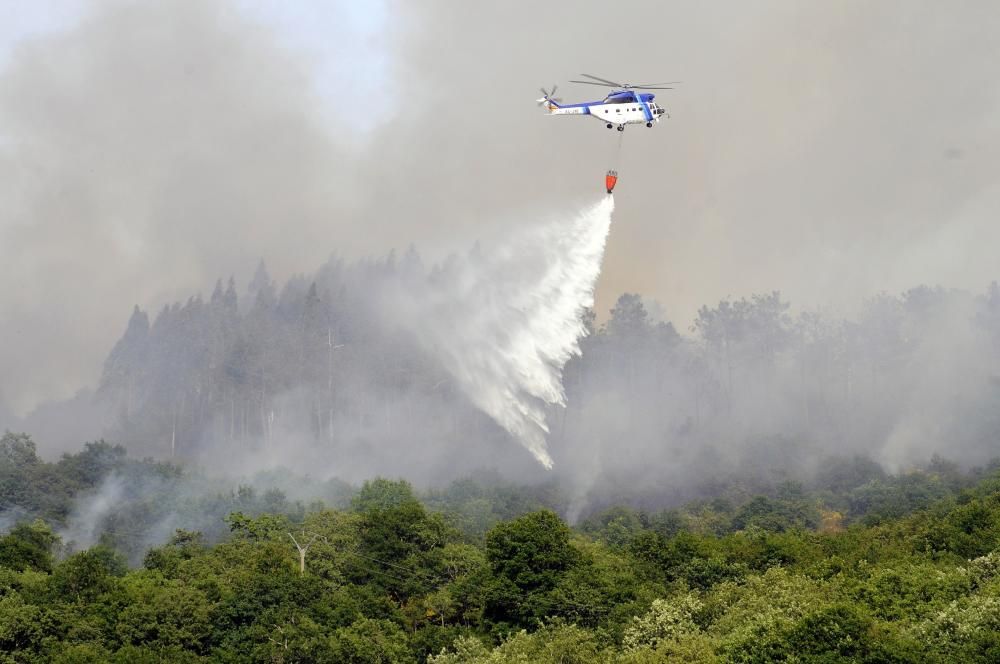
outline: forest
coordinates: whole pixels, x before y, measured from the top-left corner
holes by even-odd
[[[376,478],[355,486],[340,482],[314,485],[322,499],[290,500],[282,490],[203,483],[175,464],[130,458],[123,448],[98,441],[51,463],[39,458],[31,436],[7,432],[0,441],[0,509],[8,521],[0,543],[0,661],[11,662],[543,662],[994,662],[1000,654],[1000,464],[989,464],[965,471],[942,457],[895,475],[865,456],[829,457],[812,477],[722,491],[715,497],[652,512],[621,505],[591,513],[571,527],[562,517],[572,500],[554,483],[521,486],[487,474],[469,477],[435,489],[417,490],[407,481]],[[121,503],[90,526],[97,540],[80,547],[80,497],[106,484],[109,477],[118,477]],[[169,512],[177,526],[152,547],[146,530]],[[160,488],[137,499],[129,492],[151,484]]]
[[[0,654],[10,662],[266,661],[271,662],[939,662],[1000,660],[1000,382],[1000,287],[993,283],[981,294],[923,286],[870,298],[849,316],[794,307],[775,291],[703,306],[689,326],[674,326],[651,300],[624,293],[604,318],[584,311],[587,335],[563,372],[567,406],[546,409],[554,471],[546,471],[468,396],[408,324],[382,306],[401,283],[449,281],[448,263],[427,267],[411,252],[353,264],[331,259],[317,274],[276,285],[263,264],[242,296],[232,280],[150,316],[137,306],[86,405],[100,408],[104,437],[54,456],[46,440],[8,430],[0,445]],[[40,410],[45,419],[73,424],[79,402]]]
[[[671,323],[655,302],[624,293],[603,316],[587,310],[583,319],[590,332],[563,371],[567,407],[547,406],[548,443],[559,479],[575,487],[578,514],[603,501],[662,504],[710,495],[726,473],[805,472],[829,450],[869,454],[896,471],[939,452],[964,465],[985,463],[995,456],[1000,417],[1000,289],[994,282],[981,294],[921,285],[898,295],[880,293],[844,313],[789,303],[777,291],[703,305],[689,324]],[[314,275],[294,277],[280,287],[262,264],[242,296],[233,280],[218,283],[207,301],[196,295],[164,308],[153,318],[136,306],[124,333],[106,359],[100,384],[90,401],[101,408],[103,427],[91,436],[122,442],[133,455],[195,462],[245,473],[279,465],[357,482],[374,475],[404,476],[421,484],[446,482],[483,468],[544,480],[536,464],[498,424],[481,412],[441,360],[422,346],[412,319],[434,311],[399,317],[392,294],[402,284],[448,282],[450,263],[478,260],[476,250],[427,267],[414,250],[357,263],[332,259]],[[41,420],[82,419],[45,411]],[[609,485],[636,495],[605,496]]]

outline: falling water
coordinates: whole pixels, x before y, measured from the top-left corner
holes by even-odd
[[[584,309],[593,306],[595,282],[599,274],[614,205],[611,195],[576,215],[522,227],[493,247],[479,249],[462,258],[451,261],[427,281],[406,286],[412,328],[427,349],[438,358],[459,389],[478,407],[514,436],[546,469],[553,466],[547,449],[545,411],[547,404],[566,405],[561,373],[566,362],[579,351],[579,339],[587,333],[580,316]]]

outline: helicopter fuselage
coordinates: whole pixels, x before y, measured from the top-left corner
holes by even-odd
[[[627,124],[645,124],[650,127],[663,116],[669,117],[664,109],[654,102],[655,95],[646,93],[640,94],[625,90],[613,92],[601,101],[565,105],[559,104],[549,99],[545,99],[547,109],[550,115],[586,115],[591,116],[605,123],[608,128],[616,127],[622,131]]]

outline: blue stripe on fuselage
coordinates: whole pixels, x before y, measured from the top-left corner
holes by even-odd
[[[645,118],[647,123],[652,121],[653,117],[651,111],[650,111],[648,102],[644,100],[640,99],[640,105],[643,110]]]

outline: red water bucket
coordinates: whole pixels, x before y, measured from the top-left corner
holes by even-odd
[[[614,188],[617,182],[618,177],[617,172],[613,170],[609,170],[606,175],[606,189],[608,194],[612,194]]]

